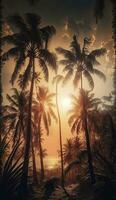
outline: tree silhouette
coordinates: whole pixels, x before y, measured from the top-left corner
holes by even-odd
[[[23,65],[23,69],[26,63],[27,66],[25,70],[23,74],[22,89],[25,89],[27,85],[31,78],[31,80],[29,98],[28,117],[27,121],[25,150],[24,157],[23,173],[22,180],[22,191],[27,189],[27,183],[29,159],[29,158],[31,135],[32,102],[33,91],[34,87],[35,69],[35,60],[37,60],[39,64],[40,69],[42,70],[45,76],[45,79],[48,80],[48,72],[47,63],[52,69],[56,69],[55,59],[52,53],[51,54],[47,48],[49,40],[55,32],[55,30],[53,26],[49,26],[43,27],[41,29],[41,19],[38,15],[30,13],[29,13],[24,16],[24,18],[18,15],[15,15],[8,18],[8,22],[16,28],[18,29],[18,33],[15,33],[9,36],[7,36],[3,38],[3,42],[6,42],[15,46],[11,48],[8,51],[3,54],[3,59],[7,60],[12,57],[15,58],[15,62],[16,64],[11,79],[11,83],[13,84],[17,77]]]

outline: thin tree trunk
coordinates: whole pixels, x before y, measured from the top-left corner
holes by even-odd
[[[2,46],[1,42],[2,34],[2,1],[0,0],[0,118],[2,115],[2,104],[3,100],[2,91],[2,63],[3,65],[1,57],[2,51]],[[1,138],[3,127],[3,125],[2,121],[4,120],[0,119],[0,140],[1,142]]]
[[[88,127],[87,116],[87,112],[85,107],[84,96],[83,98],[83,102],[84,116],[84,128],[86,141],[87,151],[88,159],[89,171],[91,179],[91,183],[94,184],[96,182],[95,177],[93,166],[92,160],[92,156],[90,142],[89,134]],[[83,90],[83,82],[82,71],[81,74],[81,90]],[[83,95],[82,92],[81,94]]]
[[[33,182],[34,184],[38,184],[37,172],[36,163],[35,154],[33,145],[33,141],[31,140],[32,154],[33,168]]]
[[[64,167],[63,152],[62,138],[61,125],[61,121],[59,108],[58,101],[58,87],[56,82],[56,105],[58,117],[59,129],[59,135],[60,145],[60,149],[61,163],[61,184],[64,189]]]
[[[21,188],[22,192],[23,192],[27,191],[27,187],[28,175],[29,159],[30,153],[31,137],[31,123],[32,119],[31,121],[32,105],[33,90],[34,88],[34,75],[35,71],[34,58],[32,58],[32,63],[33,71],[31,84],[30,88],[29,103],[28,112],[27,127],[26,133],[25,148],[24,157],[23,170],[21,184]]]
[[[89,133],[87,123],[87,117],[86,112],[85,110],[84,123],[85,135],[86,141],[87,151],[88,159],[89,171],[91,179],[91,183],[94,184],[96,182],[95,177],[93,166],[92,159],[92,155],[91,151],[90,142]]]
[[[83,76],[81,71],[81,91],[83,88]]]
[[[43,153],[41,141],[41,119],[40,117],[38,124],[38,133],[39,141],[38,139],[39,146],[39,150],[40,156],[39,154],[40,160],[41,172],[41,176],[40,181],[43,181],[45,177],[44,166],[43,157]]]

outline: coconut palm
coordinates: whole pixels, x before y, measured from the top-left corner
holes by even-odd
[[[25,125],[27,117],[26,110],[27,112],[27,102],[28,92],[21,92],[19,91],[15,88],[13,88],[13,94],[11,96],[7,94],[7,96],[6,96],[9,103],[9,105],[6,105],[4,108],[5,112],[4,113],[3,120],[6,121],[7,130],[5,131],[9,132],[7,133],[12,132],[13,141],[14,145],[16,141],[21,139],[21,137],[25,138],[25,132],[24,134]]]
[[[102,48],[93,50],[94,51],[89,52],[89,46],[91,42],[92,41],[88,38],[84,38],[82,49],[76,37],[76,35],[73,36],[73,41],[72,41],[70,46],[70,50],[68,50],[61,48],[60,47],[56,49],[58,53],[64,56],[64,59],[59,62],[66,67],[64,67],[64,72],[66,72],[66,75],[64,79],[64,83],[68,80],[74,75],[73,82],[74,86],[77,87],[78,85],[78,83],[81,79],[81,88],[83,88],[83,76],[87,79],[90,85],[91,89],[95,88],[94,87],[94,82],[92,76],[94,74],[105,80],[105,76],[101,71],[94,67],[95,65],[99,65],[101,64],[97,61],[97,57],[103,56],[106,52],[106,49]]]
[[[81,143],[78,136],[74,138],[67,139],[66,144],[65,142],[63,150],[64,162],[65,164],[69,164],[73,161],[75,161],[78,157],[79,153],[81,149]]]
[[[29,156],[30,149],[31,133],[31,127],[32,99],[34,86],[35,70],[35,61],[37,61],[40,68],[43,72],[45,76],[45,79],[48,80],[48,76],[49,76],[47,64],[53,69],[55,69],[56,65],[55,63],[55,59],[52,53],[50,53],[48,49],[47,50],[49,40],[55,32],[55,28],[52,26],[41,27],[41,19],[39,15],[29,13],[22,17],[18,15],[15,15],[8,18],[8,23],[9,23],[15,27],[16,32],[9,36],[4,37],[3,39],[3,43],[6,42],[14,45],[8,51],[3,54],[3,59],[7,60],[12,57],[15,58],[15,62],[16,64],[11,79],[11,83],[13,84],[17,77],[22,67],[27,66],[24,71],[23,76],[23,85],[22,89],[25,89],[30,79],[31,79],[30,88],[28,110],[28,115],[26,133],[26,138],[24,158],[23,174],[22,181],[22,185],[24,190],[27,189],[27,180],[28,174]]]
[[[41,173],[41,180],[42,182],[45,176],[44,168],[43,155],[42,139],[41,136],[42,135],[41,128],[45,127],[44,128],[48,136],[49,134],[49,127],[51,124],[51,122],[52,118],[56,120],[57,122],[57,119],[54,110],[53,97],[56,95],[53,93],[49,93],[49,90],[47,88],[39,87],[38,90],[37,95],[37,99],[34,103],[33,107],[34,121],[35,124],[38,137],[37,140],[38,140],[39,152],[40,157]]]
[[[113,109],[112,108],[114,121],[116,121],[116,22],[115,24],[116,20],[116,1],[114,0],[110,0],[110,1],[112,4],[112,28],[113,32],[114,48],[114,54],[115,60],[113,76],[113,80],[114,94]],[[99,19],[103,18],[104,10],[106,4],[105,0],[96,0],[95,8],[95,12],[96,22],[97,23]]]
[[[58,118],[59,132],[59,136],[60,150],[61,165],[61,184],[64,189],[64,164],[63,155],[63,151],[62,136],[62,132],[61,119],[59,105],[58,99],[59,91],[59,85],[62,81],[63,83],[64,78],[63,76],[58,74],[59,75],[56,75],[53,79],[53,84],[55,84],[56,88],[56,106]]]
[[[94,183],[95,183],[95,177],[93,168],[91,151],[89,135],[90,133],[89,131],[91,130],[90,127],[93,127],[93,123],[95,122],[91,117],[93,113],[93,117],[94,116],[94,112],[97,106],[99,105],[100,101],[98,98],[93,98],[94,95],[84,90],[80,90],[80,93],[78,98],[77,98],[74,96],[72,96],[73,100],[73,106],[71,110],[69,112],[71,115],[68,122],[71,126],[71,131],[72,133],[75,132],[78,134],[81,131],[85,133],[86,142],[87,150],[88,159],[89,171],[91,178],[91,182]],[[90,121],[89,122],[89,123],[86,122]]]

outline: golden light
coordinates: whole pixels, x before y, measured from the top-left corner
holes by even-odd
[[[58,162],[58,158],[53,157],[49,157],[47,160],[47,165],[48,169],[53,169],[57,166]]]
[[[67,96],[61,99],[61,104],[63,108],[69,108],[71,105],[71,101],[70,97]]]

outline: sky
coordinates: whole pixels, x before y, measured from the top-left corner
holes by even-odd
[[[5,17],[11,15],[15,13],[22,14],[29,12],[34,12],[41,16],[42,20],[42,25],[54,25],[56,29],[56,34],[51,42],[50,46],[50,50],[54,52],[56,48],[60,46],[65,48],[69,48],[72,37],[75,33],[78,37],[81,44],[85,36],[91,37],[93,42],[91,46],[91,50],[97,48],[103,47],[107,48],[107,54],[100,60],[101,64],[100,69],[102,71],[106,74],[107,79],[106,84],[102,81],[95,77],[94,76],[95,82],[95,87],[94,91],[97,97],[101,97],[109,94],[112,89],[112,79],[113,57],[113,53],[112,30],[112,10],[110,1],[108,0],[105,8],[103,20],[102,18],[97,25],[94,16],[94,10],[95,0],[35,0],[36,2],[34,6],[29,5],[28,1],[24,0],[3,0],[3,16]],[[49,138],[45,136],[44,146],[47,148],[49,157],[56,158],[57,156],[57,150],[59,149],[58,136],[58,126],[53,122],[51,129]],[[6,64],[3,70],[4,99],[6,101],[5,97],[6,93],[10,93],[11,91],[10,89],[11,87],[9,83],[10,77],[13,70],[14,64],[13,60]],[[60,105],[62,122],[63,142],[65,142],[67,138],[71,137],[70,129],[67,123],[67,109],[60,101]],[[76,92],[73,88],[70,81],[63,89],[61,85],[59,91],[59,96],[63,98],[70,95],[70,93],[76,94]],[[4,33],[7,34],[12,33],[12,31],[6,23],[4,26]],[[49,84],[49,89],[54,92],[54,86],[52,86],[51,82],[53,74],[51,73]],[[59,68],[59,73],[61,73],[63,69]],[[86,81],[84,83],[86,88]]]

